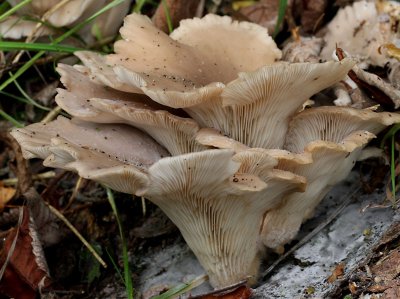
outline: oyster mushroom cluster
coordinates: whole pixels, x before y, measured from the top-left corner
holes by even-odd
[[[341,107],[324,107],[304,109],[303,105],[311,96],[343,79],[354,63],[348,59],[318,63],[289,63],[280,61],[281,53],[265,28],[251,23],[232,21],[230,17],[213,15],[182,21],[179,27],[169,36],[156,28],[147,17],[133,13],[127,17],[121,30],[122,40],[115,42],[115,54],[103,56],[92,52],[76,52],[83,64],[72,66],[59,64],[58,69],[65,89],[59,89],[56,102],[74,118],[60,117],[53,122],[32,124],[22,129],[14,129],[12,133],[21,145],[25,158],[44,158],[44,165],[75,171],[82,177],[100,182],[118,191],[146,197],[160,207],[177,226],[209,276],[211,284],[217,289],[244,280],[256,280],[263,245],[278,250],[295,236],[303,221],[311,216],[314,208],[333,185],[347,176],[364,146],[380,131],[391,124],[400,122],[400,115]]]

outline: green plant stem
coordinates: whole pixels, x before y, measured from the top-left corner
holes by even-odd
[[[126,240],[123,231],[121,223],[119,217],[117,208],[115,203],[114,196],[111,190],[112,189],[110,189],[106,187],[107,196],[110,204],[115,215],[120,235],[122,243],[123,254],[124,274],[124,280],[125,286],[127,293],[127,295],[129,299],[133,299],[134,297],[133,284],[132,285],[131,272],[129,266],[128,252],[127,247]]]
[[[8,121],[12,123],[15,127],[19,127],[20,128],[24,127],[24,125],[15,119],[11,116],[7,114],[4,110],[0,109],[0,116],[1,116]]]
[[[136,13],[140,13],[143,7],[146,3],[148,1],[144,0],[137,0],[134,6],[132,11]]]
[[[4,13],[0,16],[0,22],[4,20],[6,18],[11,15],[18,10],[24,6],[33,1],[31,0],[24,0],[13,7]]]
[[[287,6],[287,0],[279,0],[278,18],[275,28],[273,36],[274,39],[279,32],[279,29],[284,19],[285,14]]]
[[[173,30],[173,27],[171,19],[170,12],[169,8],[166,2],[166,0],[162,0],[162,3],[166,17],[167,24],[169,32],[170,34]]]
[[[13,81],[15,85],[20,92],[24,97],[26,101],[36,107],[46,111],[51,111],[51,109],[42,105],[41,105],[38,103],[27,94],[19,84],[17,81],[18,80],[15,80]],[[10,76],[12,76],[12,74],[10,71]]]
[[[16,42],[4,41],[0,41],[0,50],[7,51],[19,50],[40,51],[62,52],[63,53],[73,53],[77,51],[84,50],[84,49],[69,46],[63,45],[56,45],[41,43],[32,43]]]

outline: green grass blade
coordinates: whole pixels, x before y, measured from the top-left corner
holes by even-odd
[[[170,12],[169,8],[166,2],[166,0],[162,0],[162,3],[166,17],[167,24],[169,32],[170,34],[173,30],[173,27],[171,19]]]
[[[29,103],[36,107],[46,111],[50,111],[51,109],[47,107],[43,106],[38,103],[27,94],[19,84],[16,79],[15,81],[14,79],[14,83],[17,88],[27,101]],[[10,76],[12,76],[12,74],[10,71]]]
[[[124,282],[124,277],[123,277],[121,272],[118,266],[107,249],[105,249],[108,256],[113,266],[116,271],[122,282]]]
[[[279,32],[279,29],[284,19],[285,14],[287,6],[287,0],[279,0],[278,21],[277,19],[277,21],[274,32],[273,37],[274,39]]]
[[[0,15],[4,14],[6,12],[10,9],[10,5],[7,1],[3,1],[0,5]]]
[[[85,20],[79,24],[75,26],[60,36],[60,37],[56,38],[52,44],[57,44],[64,40],[68,37],[75,33],[91,22],[99,16],[114,7],[123,3],[126,0],[114,0],[95,13]]]
[[[15,127],[19,127],[20,128],[24,127],[24,125],[18,121],[1,109],[0,110],[0,116],[1,116],[8,121],[12,123]]]
[[[91,16],[83,22],[75,26],[53,41],[50,45],[55,45],[72,35],[81,29],[100,15],[104,13],[110,9],[124,2],[126,0],[114,0]],[[0,85],[0,91],[6,87],[12,82],[19,77],[37,61],[40,57],[47,52],[42,50],[37,53],[19,69],[15,74]]]
[[[123,255],[124,273],[124,280],[125,286],[127,293],[128,299],[133,299],[134,297],[134,293],[131,275],[131,272],[129,266],[128,253],[126,241],[123,231],[121,223],[119,218],[117,209],[112,191],[108,188],[106,188],[107,196],[112,209],[115,215],[120,235],[122,242]]]
[[[208,275],[202,275],[198,277],[197,277],[191,281],[190,282],[179,285],[170,289],[166,292],[157,296],[152,297],[152,299],[166,299],[175,298],[181,294],[182,294],[189,291],[198,286],[204,282],[208,279]]]
[[[69,53],[73,53],[76,51],[83,50],[83,49],[65,45],[50,44],[40,43],[28,43],[20,42],[4,41],[0,41],[0,50],[7,51],[21,50],[36,51],[47,51],[56,52]]]
[[[4,13],[0,16],[0,22],[4,20],[6,18],[11,15],[18,10],[24,6],[33,1],[31,0],[24,0],[13,7]]]
[[[141,11],[143,7],[146,3],[148,1],[144,0],[137,0],[134,6],[132,11],[136,13],[141,13]]]

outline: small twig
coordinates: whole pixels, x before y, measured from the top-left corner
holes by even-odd
[[[55,172],[53,171],[48,171],[46,172],[32,175],[32,180],[36,180],[52,178],[55,176]],[[17,185],[19,181],[18,178],[8,178],[10,179],[5,179],[1,181],[5,187],[6,186]]]
[[[43,118],[41,122],[43,123],[47,123],[53,120],[62,110],[62,108],[58,106],[53,109]]]
[[[63,210],[65,211],[66,210],[71,206],[79,191],[82,183],[84,179],[81,177],[79,177],[77,181],[74,189],[69,199],[67,204]]]
[[[80,240],[87,248],[97,260],[104,268],[107,268],[107,264],[104,261],[90,244],[89,242],[85,240],[85,239],[65,217],[64,215],[51,205],[46,202],[45,201],[46,204],[53,213],[65,223],[68,227]]]
[[[267,275],[273,271],[275,267],[283,261],[295,251],[301,247],[316,235],[330,223],[341,213],[350,202],[356,194],[360,191],[361,187],[360,186],[355,189],[337,209],[324,221],[321,223],[289,250],[272,264],[267,270],[263,272],[262,277],[264,280]]]

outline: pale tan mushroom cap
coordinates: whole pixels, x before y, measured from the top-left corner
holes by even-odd
[[[107,125],[88,123],[75,120],[71,121],[60,116],[57,120],[48,124],[40,123],[33,124],[22,129],[13,129],[12,134],[20,144],[25,158],[39,157],[45,160],[44,164],[47,166],[61,168],[78,172],[82,177],[99,181],[118,191],[128,193],[134,193],[144,188],[147,180],[146,174],[148,167],[163,157],[168,156],[168,152],[148,136],[134,128],[123,125]]]
[[[375,1],[357,1],[350,5],[340,9],[332,21],[328,25],[328,30],[324,38],[326,45],[321,52],[321,56],[325,59],[330,60],[335,49],[336,45],[346,51],[352,56],[358,57],[375,65],[384,66],[388,59],[384,53],[379,51],[379,47],[387,43],[393,43],[396,37],[396,33],[392,32],[391,23],[387,14],[377,12]],[[392,5],[399,6],[399,4],[392,1]]]
[[[0,23],[0,34],[2,38],[13,39],[21,39],[22,37],[29,36],[34,30],[37,24],[37,22],[25,20],[17,16],[10,16],[5,20]],[[49,34],[53,32],[53,30],[47,27],[43,27],[38,30],[37,35],[42,35]]]
[[[237,156],[232,150],[209,150],[200,152],[162,159],[149,168],[150,184],[151,188],[142,193],[160,207],[179,228],[186,241],[197,257],[209,275],[211,284],[216,288],[235,283],[250,276],[256,276],[259,264],[257,249],[258,232],[264,213],[275,205],[275,198],[279,198],[280,194],[289,189],[297,189],[304,181],[291,180],[285,176],[274,172],[273,167],[277,162],[271,157],[265,157],[263,171],[266,183],[256,175],[241,172],[241,162],[249,159]],[[270,194],[272,201],[264,199],[266,193]],[[270,170],[269,175],[266,168]],[[245,162],[249,164],[254,162]]]
[[[33,16],[39,19],[46,15],[46,22],[56,27],[70,27],[85,20],[106,5],[111,0],[73,0],[67,1],[61,6],[56,9],[54,8],[60,4],[61,0],[34,0],[16,11],[17,15],[24,15]],[[104,13],[95,20],[95,22],[103,38],[114,35],[122,22],[122,18],[128,13],[130,1],[126,0],[124,2]],[[5,38],[19,39],[26,36],[30,36],[34,31],[39,22],[20,21],[18,26],[11,26],[14,18],[13,16],[0,24],[0,31]],[[36,32],[36,36],[43,36],[54,31],[43,25],[40,30]],[[10,0],[9,3],[13,6],[19,4],[22,0]],[[84,30],[84,39],[89,40],[88,32]]]
[[[201,19],[185,20],[181,25],[170,37],[155,27],[146,16],[132,14],[127,17],[123,26],[120,31],[123,39],[115,44],[115,50],[116,54],[107,56],[107,63],[114,66],[114,70],[119,80],[127,85],[131,85],[140,89],[154,100],[165,105],[175,108],[192,105],[205,100],[216,97],[222,90],[225,84],[236,78],[238,72],[243,71],[253,70],[263,65],[272,63],[280,57],[280,51],[275,44],[265,29],[257,25],[244,22],[240,23],[233,21],[228,17],[209,15]],[[220,42],[223,35],[223,43]]]
[[[60,89],[56,99],[59,106],[75,117],[88,121],[100,123],[123,123],[131,125],[146,132],[162,145],[173,155],[177,155],[190,152],[203,150],[207,147],[200,144],[195,141],[195,136],[200,127],[194,120],[177,116],[165,110],[169,110],[174,113],[171,108],[163,106],[152,101],[145,95],[127,93],[115,90],[96,83],[89,80],[86,74],[82,74],[74,68],[70,66],[60,64],[57,69],[61,76],[61,80],[67,90]]]
[[[279,63],[263,67],[253,72],[239,74],[239,78],[228,84],[222,93],[220,100],[211,100],[184,109],[203,127],[209,127],[219,130],[225,135],[250,147],[269,148],[282,148],[289,121],[294,113],[301,110],[303,104],[309,97],[339,81],[344,77],[354,64],[351,60],[346,59],[339,62],[313,63],[297,63],[293,64]]]

